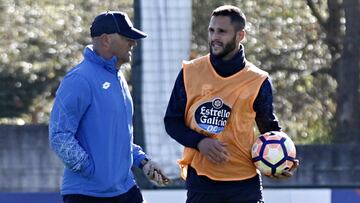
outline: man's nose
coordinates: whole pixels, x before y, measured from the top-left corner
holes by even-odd
[[[221,38],[218,36],[220,36],[218,32],[212,32],[210,35],[210,37],[211,41],[218,40]]]

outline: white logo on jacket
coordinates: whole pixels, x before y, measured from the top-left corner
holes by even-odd
[[[108,89],[109,88],[111,84],[108,82],[104,82],[102,86],[103,89]]]

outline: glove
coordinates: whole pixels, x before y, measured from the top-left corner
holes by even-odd
[[[147,177],[149,179],[156,183],[156,184],[160,186],[164,186],[170,183],[170,179],[166,176],[160,167],[157,163],[151,160],[147,161],[143,166],[143,171]]]

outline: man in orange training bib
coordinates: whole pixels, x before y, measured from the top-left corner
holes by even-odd
[[[251,148],[255,140],[254,127],[255,121],[261,133],[281,130],[273,110],[272,99],[272,88],[268,73],[260,69],[245,59],[244,48],[241,43],[245,36],[245,26],[246,20],[245,16],[238,7],[227,5],[216,8],[213,12],[208,29],[210,54],[184,63],[175,83],[164,120],[166,131],[174,139],[185,147],[183,156],[179,163],[182,170],[182,177],[186,180],[187,196],[187,203],[217,203],[234,202],[258,203],[263,202],[261,179],[252,161],[251,154]],[[290,177],[298,164],[297,160],[293,168],[274,178]]]

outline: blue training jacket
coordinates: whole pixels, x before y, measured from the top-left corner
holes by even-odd
[[[61,191],[61,195],[72,194],[80,194],[101,197],[111,197],[125,193],[136,184],[131,170],[132,164],[139,166],[142,159],[147,158],[140,146],[133,144],[133,127],[132,123],[133,105],[130,93],[125,79],[121,72],[116,69],[117,58],[113,57],[110,61],[102,58],[93,51],[91,44],[84,49],[84,60],[68,72],[58,88],[49,123],[49,139],[51,147],[64,163],[65,167]]]

